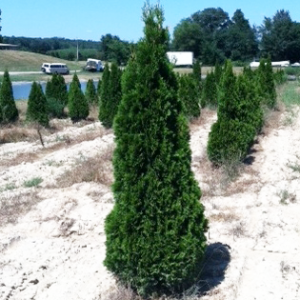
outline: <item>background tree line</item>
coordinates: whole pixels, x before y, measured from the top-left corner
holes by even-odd
[[[100,43],[98,41],[69,39],[56,37],[50,38],[44,38],[12,37],[3,36],[5,43],[19,45],[19,49],[21,50],[44,54],[68,60],[75,60],[77,55],[77,44],[78,42],[79,54],[79,60],[85,60],[90,57],[107,61],[115,61],[119,64],[126,63],[129,58],[130,52],[133,44],[122,40],[117,36],[109,34],[101,36]]]
[[[265,57],[270,56],[272,60],[289,60],[293,62],[300,60],[300,23],[296,22],[292,20],[288,11],[282,10],[277,11],[273,18],[265,17],[262,26],[251,26],[241,10],[237,9],[234,13],[232,19],[222,8],[207,8],[202,11],[196,12],[189,17],[180,21],[174,30],[174,37],[171,46],[173,50],[194,52],[195,57],[201,60],[203,64],[214,65],[216,61],[223,62],[227,59],[234,61],[250,61],[258,57]]]
[[[293,62],[300,60],[300,23],[292,20],[288,11],[282,10],[278,10],[273,17],[265,17],[260,26],[252,26],[245,17],[241,9],[237,9],[231,19],[228,13],[221,8],[208,8],[194,13],[189,17],[181,20],[174,29],[173,38],[169,45],[169,50],[182,51],[192,51],[195,58],[199,59],[204,65],[214,65],[217,61],[223,63],[226,59],[230,59],[234,62],[248,62],[253,60],[254,58],[270,56],[271,60],[289,60]],[[126,64],[132,51],[136,44],[121,40],[119,37],[111,34],[106,34],[101,37],[100,41],[82,40],[59,38],[58,37],[48,38],[7,37],[8,36],[0,37],[0,41],[7,43],[19,45],[19,49],[48,55],[69,60],[74,60],[77,55],[77,42],[79,49],[79,60],[85,60],[90,57],[108,61],[114,61],[119,64]]]

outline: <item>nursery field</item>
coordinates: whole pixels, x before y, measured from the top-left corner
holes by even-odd
[[[69,119],[52,119],[50,128],[41,130],[44,148],[35,126],[19,124],[1,127],[0,135],[0,299],[9,300],[32,299],[136,300],[131,290],[120,286],[102,264],[105,254],[104,220],[114,203],[111,187],[113,177],[111,160],[115,145],[113,131],[104,129],[97,119],[97,108],[93,109],[87,121],[73,124]],[[203,109],[200,117],[190,123],[190,146],[192,150],[192,169],[202,191],[201,200],[205,207],[205,214],[209,221],[209,229],[207,233],[207,251],[201,277],[198,283],[187,292],[183,299],[227,300],[236,299],[293,300],[300,299],[300,235],[299,231],[300,225],[300,119],[299,108],[300,90],[298,82],[284,84],[278,92],[280,100],[277,109],[267,114],[264,127],[244,163],[237,167],[228,165],[223,168],[213,168],[207,157],[206,148],[210,127],[216,120],[216,110]],[[27,103],[20,100],[17,104],[23,120]]]

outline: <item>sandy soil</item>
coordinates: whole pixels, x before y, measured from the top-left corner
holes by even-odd
[[[113,299],[118,287],[113,277],[102,264],[105,254],[104,219],[113,206],[113,198],[110,188],[112,177],[111,157],[114,146],[113,132],[104,130],[99,123],[73,125],[64,120],[61,131],[44,135],[45,149],[41,145],[39,140],[0,145],[0,300],[51,299],[67,299],[104,300]],[[214,112],[204,110],[201,117],[190,125],[193,159],[192,168],[203,192],[202,201],[206,208],[206,214],[210,222],[210,228],[207,234],[208,248],[201,280],[193,291],[195,295],[201,291],[201,299],[276,300],[282,299],[291,300],[300,299],[300,230],[300,157],[297,152],[300,147],[300,117],[297,112],[289,124],[284,121],[287,116],[282,114],[273,130],[268,129],[259,137],[238,177],[234,180],[221,170],[214,170],[207,159],[205,150],[209,130],[216,117]]]

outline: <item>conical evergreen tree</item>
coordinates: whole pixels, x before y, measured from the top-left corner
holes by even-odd
[[[88,117],[89,113],[89,107],[84,95],[81,89],[81,85],[78,78],[77,74],[75,73],[71,82],[69,91],[68,106],[69,116],[73,122],[77,122]]]
[[[107,128],[111,127],[110,116],[110,105],[111,97],[110,90],[111,92],[110,85],[110,69],[108,64],[106,64],[103,73],[102,80],[100,97],[99,106],[99,119],[106,128]]]
[[[270,58],[266,59],[262,59],[258,68],[256,77],[257,79],[257,86],[259,94],[261,98],[261,103],[265,105],[270,108],[274,108],[276,104],[276,92],[274,80],[274,77]]]
[[[266,62],[265,72],[266,72],[265,78],[266,98],[266,103],[268,107],[273,108],[275,107],[276,103],[276,91],[275,87],[274,76],[271,61],[270,57],[269,57]]]
[[[194,76],[187,74],[188,75],[183,75],[179,77],[179,93],[178,95],[184,106],[184,112],[188,119],[189,118],[196,118],[200,116],[201,110],[200,100],[201,100],[200,96],[200,92],[199,85],[197,81]]]
[[[118,110],[118,107],[122,97],[121,82],[122,72],[121,70],[116,63],[112,63],[111,67],[110,82],[110,92],[111,96],[110,107],[110,126],[112,126],[113,122]]]
[[[206,75],[206,79],[204,80],[203,85],[201,100],[201,107],[203,108],[207,106],[213,107],[217,107],[218,103],[218,99],[217,88],[216,80],[214,72],[211,72]]]
[[[28,100],[28,104],[26,114],[26,120],[30,122],[37,122],[42,125],[44,126],[48,126],[49,125],[49,121],[47,107],[47,102],[41,86],[39,83],[33,82],[29,96]]]
[[[53,117],[61,118],[64,114],[64,109],[68,101],[68,96],[67,87],[64,78],[61,74],[53,74],[51,80],[52,81],[47,81],[45,94],[46,94],[48,109],[49,114]]]
[[[13,122],[17,120],[19,115],[16,106],[14,99],[11,81],[10,78],[8,71],[6,70],[4,73],[3,80],[0,89],[0,121],[6,123]]]
[[[208,156],[211,161],[216,164],[222,164],[231,159],[234,160],[239,158],[239,154],[237,150],[240,141],[238,141],[236,131],[239,125],[239,121],[235,119],[236,99],[234,98],[235,88],[235,83],[236,79],[233,73],[232,65],[230,61],[226,61],[222,77],[218,94],[218,119],[216,123],[214,123],[209,134],[209,137],[207,149]]]
[[[236,79],[233,73],[231,62],[227,60],[221,81],[219,93],[218,120],[212,127],[209,137],[207,150],[209,159],[214,163],[218,165],[225,164],[229,162],[235,162],[243,160],[246,156],[250,147],[252,144],[257,133],[262,127],[263,117],[259,99],[257,96],[253,83],[248,80],[246,76],[240,76]]]
[[[97,92],[96,90],[97,96],[97,101],[98,105],[100,103],[101,95],[102,81],[100,78],[97,85]]]
[[[200,61],[199,60],[195,60],[197,61],[193,64],[193,75],[198,82],[201,82],[202,78],[201,69]]]
[[[163,17],[161,7],[144,7],[145,36],[137,45],[136,58],[131,59],[125,71],[122,87],[123,97],[114,124],[114,130],[116,138],[116,147],[113,160],[115,181],[113,187],[115,206],[105,221],[105,228],[107,239],[105,265],[123,282],[130,285],[142,295],[159,294],[177,292],[194,284],[198,278],[205,249],[205,237],[204,232],[207,226],[203,207],[200,203],[201,192],[191,170],[191,152],[189,146],[189,133],[181,102],[178,98],[178,89],[176,77],[169,64],[166,54],[169,39],[167,30],[162,27]]]
[[[94,83],[92,79],[89,79],[87,83],[85,94],[85,97],[88,103],[90,104],[94,104],[98,103],[97,98],[96,89]]]
[[[221,79],[223,70],[221,65],[220,64],[218,60],[215,65],[214,71],[215,79],[215,80],[217,87],[217,89],[220,84]]]

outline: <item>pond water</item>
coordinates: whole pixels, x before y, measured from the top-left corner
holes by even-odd
[[[32,82],[12,82],[13,93],[15,101],[16,100],[28,100],[32,84]],[[86,81],[82,81],[81,84],[81,88],[84,93],[86,88],[87,83]],[[46,84],[46,82],[42,82],[40,83],[44,92],[45,92]],[[98,83],[99,82],[95,81],[94,80],[94,84],[96,88]],[[67,89],[69,89],[69,84],[67,84]]]

